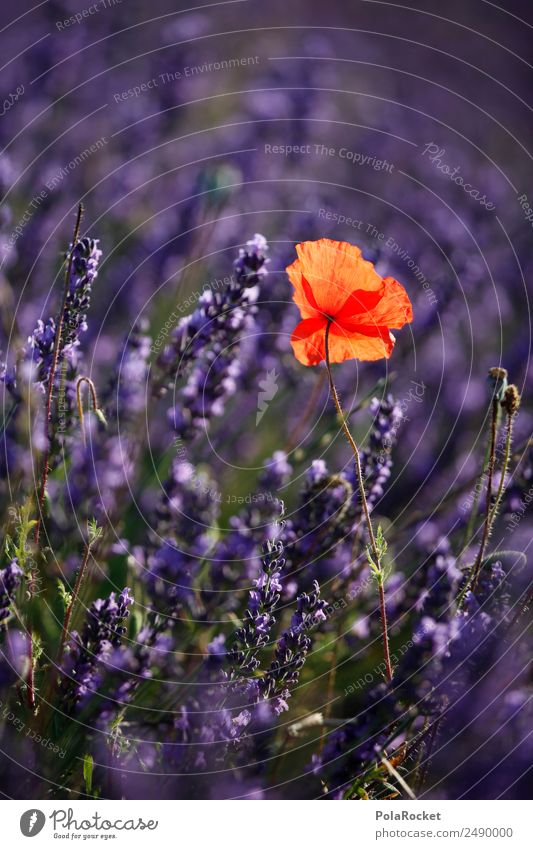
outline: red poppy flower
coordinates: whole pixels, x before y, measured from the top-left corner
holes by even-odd
[[[364,259],[359,248],[348,243],[324,239],[312,242],[305,242],[296,246],[298,259],[286,269],[294,289],[293,299],[301,311],[302,320],[293,331],[291,342],[296,358],[306,366],[316,365],[326,358],[325,348],[326,330],[330,323],[328,343],[330,362],[337,363],[350,359],[373,360],[390,357],[395,341],[390,329],[399,329],[413,319],[412,306],[404,287],[392,277],[380,278],[372,263]]]

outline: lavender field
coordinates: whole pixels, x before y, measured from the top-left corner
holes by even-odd
[[[528,799],[533,778],[532,573],[533,431],[530,292],[533,269],[532,109],[533,10],[528,2],[333,0],[182,2],[167,0],[3,0],[1,5],[0,208],[0,793],[4,799],[134,799],[391,800]]]

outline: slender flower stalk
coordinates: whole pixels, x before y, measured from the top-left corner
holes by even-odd
[[[79,598],[80,591],[87,569],[91,553],[94,547],[102,535],[102,530],[94,522],[89,524],[89,532],[82,560],[70,599],[65,612],[57,659],[58,667],[61,663],[65,646],[69,633],[70,625],[74,608]]]
[[[476,559],[458,597],[458,606],[462,607],[468,591],[476,588],[484,562],[486,548],[502,499],[505,488],[505,482],[511,457],[514,418],[520,406],[520,397],[517,387],[513,385],[507,386],[507,373],[504,369],[497,368],[489,370],[489,378],[494,386],[494,392],[491,404],[491,415],[490,436],[488,450],[486,502],[482,536]],[[492,499],[493,481],[496,463],[496,441],[497,437],[500,407],[507,413],[505,447],[500,480],[494,503]]]
[[[485,505],[485,516],[483,524],[482,536],[477,556],[472,569],[471,587],[475,588],[478,579],[491,529],[492,497],[493,482],[495,466],[497,429],[499,410],[499,400],[495,397],[491,403],[491,414],[490,437],[489,459],[487,473],[486,502]]]
[[[478,516],[480,496],[483,489],[483,481],[488,469],[490,450],[490,444],[487,445],[481,472],[477,477],[475,481],[473,502],[468,522],[466,526],[463,542],[461,548],[461,556],[468,547],[473,535],[477,517]]]
[[[46,443],[38,501],[37,519],[34,531],[34,540],[36,547],[39,543],[40,533],[50,466],[50,426],[55,378],[59,360],[65,313],[70,289],[70,280],[72,271],[74,250],[69,251],[69,257],[65,273],[64,291],[55,331],[53,354],[48,379],[44,426]],[[35,708],[34,662],[32,618],[30,609],[28,628],[28,657],[29,661],[28,680],[28,703],[31,710]],[[73,247],[77,244],[80,230],[83,207],[79,204],[73,238]],[[30,573],[30,585],[35,577]]]
[[[517,388],[514,384],[507,387],[503,400],[501,404],[506,413],[506,435],[504,456],[502,465],[500,481],[497,493],[490,516],[491,527],[496,519],[505,489],[505,484],[511,456],[514,420],[520,405],[520,396]]]
[[[102,535],[102,529],[97,526],[93,520],[88,527],[88,538],[85,546],[81,564],[77,574],[74,586],[65,610],[57,657],[56,665],[51,665],[50,673],[40,711],[40,727],[43,732],[49,719],[49,713],[47,709],[51,704],[52,695],[57,683],[57,671],[61,669],[61,665],[67,640],[70,634],[70,627],[74,609],[79,599],[81,587],[87,572],[90,556],[92,551]]]
[[[63,298],[57,319],[53,353],[48,382],[45,417],[45,435],[46,445],[40,489],[38,499],[38,514],[34,534],[34,541],[38,546],[49,472],[50,454],[50,426],[55,378],[62,344],[63,327],[65,320],[65,314],[70,291],[70,283],[74,258],[74,249],[78,242],[83,210],[83,205],[79,204],[73,236],[72,244],[65,273]],[[33,700],[31,692],[29,697]]]
[[[325,339],[325,359],[331,392],[340,420],[343,431],[354,455],[359,491],[367,528],[370,540],[370,547],[373,558],[370,562],[378,584],[382,630],[382,637],[387,680],[391,683],[393,675],[390,655],[384,587],[384,574],[382,566],[383,547],[379,545],[374,532],[367,501],[362,470],[360,452],[349,430],[333,378],[331,367],[329,349],[329,338],[332,321],[329,320],[326,328]]]

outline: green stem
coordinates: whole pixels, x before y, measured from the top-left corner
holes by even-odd
[[[460,609],[469,590],[474,590],[477,584],[483,563],[483,560],[492,525],[491,517],[492,509],[492,491],[495,462],[497,429],[498,423],[499,401],[495,396],[491,403],[491,422],[489,448],[489,455],[487,473],[487,487],[486,492],[485,515],[482,532],[482,536],[477,555],[474,563],[470,571],[470,575],[459,595],[458,600],[458,606]]]
[[[65,273],[63,296],[57,322],[53,355],[48,384],[47,392],[45,418],[45,434],[46,444],[40,488],[37,501],[38,511],[34,534],[34,540],[36,547],[39,543],[40,531],[44,509],[47,485],[50,468],[50,427],[53,397],[54,382],[60,354],[65,310],[69,289],[69,284],[73,260],[73,252],[79,236],[83,206],[79,204],[71,249]],[[31,710],[35,707],[34,659],[33,654],[33,627],[31,609],[30,610],[28,629],[28,638],[29,642],[28,653],[29,666],[27,683],[28,687],[28,703]],[[30,575],[30,584],[34,579],[33,571]]]
[[[82,561],[75,583],[72,593],[70,602],[65,612],[64,620],[63,624],[58,653],[57,664],[59,668],[61,663],[67,638],[69,634],[69,628],[74,608],[78,600],[82,582],[86,572],[92,547],[90,540],[85,547]]]
[[[65,311],[69,290],[69,284],[73,261],[74,249],[78,240],[83,209],[80,203],[78,210],[73,237],[72,246],[65,272],[63,296],[58,316],[52,361],[48,383],[46,403],[45,422],[45,436],[47,445],[43,462],[43,468],[38,501],[38,513],[34,536],[35,545],[38,544],[49,472],[50,454],[50,427],[55,377],[60,355]]]
[[[501,503],[505,488],[505,481],[509,466],[511,455],[512,440],[513,432],[514,414],[508,413],[506,424],[506,440],[504,457],[501,472],[501,477],[495,501],[489,517],[491,528],[495,520]]]
[[[346,422],[332,374],[329,353],[329,337],[331,325],[331,320],[329,320],[326,328],[325,339],[325,359],[331,394],[337,410],[343,431],[354,455],[359,491],[372,551],[377,569],[381,572],[380,554],[377,544],[370,516],[365,490],[359,450],[351,434]],[[383,645],[387,679],[390,683],[393,677],[390,657],[388,631],[383,582],[381,581],[379,585]]]
[[[70,601],[65,612],[55,668],[59,673],[67,639],[69,635],[71,621],[75,606],[78,600],[83,580],[86,573],[92,548],[94,544],[89,538],[85,546],[82,560],[73,589]],[[46,728],[47,718],[47,708],[49,707],[56,684],[57,676],[52,662],[50,670],[50,676],[41,708],[41,731]]]
[[[477,478],[474,493],[474,499],[466,529],[464,538],[459,557],[460,559],[467,548],[474,534],[474,530],[478,513],[478,509],[480,497],[483,487],[483,481],[487,472],[490,454],[490,446],[487,444],[481,475]]]
[[[472,589],[475,589],[479,576],[487,543],[490,535],[491,525],[491,513],[492,491],[493,480],[495,465],[495,457],[499,403],[498,398],[493,398],[492,405],[491,428],[489,461],[487,475],[487,482],[485,512],[485,518],[483,526],[482,536],[477,556],[472,572],[472,579],[471,583]]]

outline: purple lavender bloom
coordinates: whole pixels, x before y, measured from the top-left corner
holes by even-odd
[[[261,552],[263,539],[277,535],[280,515],[284,511],[283,503],[275,496],[286,484],[292,472],[292,468],[288,463],[284,452],[278,450],[272,457],[266,460],[258,478],[259,490],[247,497],[247,505],[238,514],[231,517],[229,521],[230,530],[214,549],[209,558],[210,572],[209,586],[202,587],[202,597],[207,611],[213,611],[216,606],[220,610],[235,610],[236,596],[226,590],[254,582],[262,572]],[[284,521],[282,535],[286,539]]]
[[[463,610],[457,616],[457,637],[448,647],[439,676],[431,675],[435,689],[435,698],[445,705],[447,739],[442,741],[433,763],[433,792],[438,794],[441,780],[446,786],[452,774],[455,793],[461,798],[477,798],[482,787],[483,798],[513,797],[521,799],[526,792],[532,751],[529,733],[525,730],[530,719],[531,689],[528,673],[530,662],[530,648],[524,623],[518,624],[511,600],[509,579],[500,562],[496,561],[482,571],[475,593],[467,593]],[[457,747],[461,748],[462,758],[457,762]]]
[[[134,643],[120,646],[113,651],[105,662],[106,707],[99,710],[98,726],[108,730],[122,707],[131,702],[140,685],[151,678],[154,668],[165,670],[167,657],[172,656],[172,642],[168,635],[163,633],[168,624],[166,619],[157,615],[149,614],[147,623],[136,636]]]
[[[124,623],[129,615],[129,607],[134,602],[129,589],[125,588],[118,596],[113,592],[105,599],[98,599],[91,604],[81,635],[76,632],[72,632],[62,672],[61,694],[65,708],[71,712],[94,692],[97,686],[102,665],[110,656],[114,648],[118,648],[126,631]]]
[[[209,544],[208,533],[216,527],[219,511],[220,496],[216,489],[215,481],[204,472],[198,472],[190,462],[176,457],[172,464],[170,475],[163,485],[163,492],[156,507],[157,531],[158,535],[168,535],[194,549],[195,553],[202,556],[207,552]]]
[[[67,263],[72,255],[72,262],[63,322],[62,342],[62,352],[68,353],[79,341],[80,333],[87,329],[86,316],[90,303],[91,289],[98,272],[98,267],[102,252],[98,247],[98,240],[86,237],[77,242],[67,255]]]
[[[12,613],[11,606],[14,596],[21,582],[23,571],[18,565],[17,557],[4,569],[0,569],[0,632],[5,631]]]
[[[300,494],[298,504],[291,517],[287,520],[283,534],[286,546],[287,556],[292,570],[301,569],[300,581],[305,581],[307,576],[311,577],[310,584],[316,577],[323,578],[321,571],[323,566],[327,573],[339,574],[345,567],[344,548],[353,546],[353,530],[356,519],[353,488],[349,480],[343,475],[330,474],[325,463],[321,461],[313,461],[307,473],[305,484]]]
[[[517,473],[513,478],[509,486],[506,488],[502,502],[502,511],[505,515],[508,527],[511,530],[518,526],[525,514],[533,494],[533,440],[529,440],[528,446]]]
[[[0,641],[0,691],[19,683],[23,679],[25,672],[25,666],[27,654],[27,634],[14,628],[10,628],[0,635],[2,638]]]
[[[22,399],[19,384],[19,380],[28,380],[42,392],[44,392],[48,383],[52,363],[56,329],[54,318],[49,318],[46,323],[39,319],[33,332],[28,338],[20,360],[15,367],[10,368],[4,363],[0,373],[0,379],[18,404]]]
[[[216,526],[219,513],[219,505],[213,480],[203,473],[197,471],[189,462],[176,458],[173,463],[169,477],[163,486],[163,492],[156,507],[156,531],[152,543],[146,550],[146,567],[141,576],[160,613],[172,616],[186,606],[195,616],[203,613],[197,604],[195,583],[200,567],[213,545],[211,533]]]
[[[342,799],[348,789],[364,776],[365,772],[378,760],[378,756],[387,738],[387,729],[400,712],[397,701],[388,693],[385,683],[380,683],[367,694],[364,708],[355,716],[330,734],[321,753],[313,755],[310,767],[314,774],[321,777],[323,786],[327,787],[326,794],[329,798]]]
[[[56,328],[54,318],[49,318],[46,323],[39,319],[32,334],[28,339],[24,354],[23,362],[20,366],[21,371],[26,363],[31,363],[34,369],[31,375],[23,375],[24,378],[30,376],[33,381],[44,391],[48,383],[52,364],[54,346],[55,342]]]
[[[285,563],[283,556],[283,544],[280,539],[266,542],[263,552],[261,573],[254,582],[256,589],[250,591],[248,605],[242,626],[235,632],[233,644],[228,656],[233,666],[229,676],[232,681],[243,676],[253,675],[260,665],[259,653],[261,649],[268,645],[270,634],[275,623],[274,612],[280,598],[281,586],[280,580]]]
[[[450,542],[446,537],[442,537],[437,542],[434,548],[427,556],[410,583],[407,599],[414,602],[416,610],[432,617],[438,621],[442,618],[449,617],[450,611],[456,600],[458,591],[463,578],[463,574],[458,567],[457,561],[452,552]]]
[[[273,453],[272,458],[265,461],[264,467],[259,476],[258,483],[263,491],[271,493],[277,493],[283,489],[291,478],[293,472],[293,468],[289,462],[285,451],[278,450]]]
[[[169,413],[169,421],[180,438],[190,439],[207,426],[210,419],[223,413],[226,402],[236,391],[241,373],[241,364],[238,358],[241,336],[253,327],[260,282],[266,273],[266,242],[263,237],[256,236],[241,253],[236,263],[236,280],[225,285],[221,291],[206,291],[200,296],[197,309],[189,316],[183,319],[172,334],[172,343],[165,348],[157,362],[161,372],[160,391],[168,389],[176,378],[189,373],[185,384],[178,394],[179,401]]]
[[[137,422],[139,415],[145,410],[146,396],[146,384],[148,377],[148,365],[151,347],[151,338],[149,334],[149,324],[141,318],[132,328],[125,339],[116,360],[113,374],[108,387],[102,397],[102,403],[106,410],[106,416],[110,422],[117,422],[115,429],[119,427],[122,432],[129,426]]]
[[[291,697],[290,688],[298,683],[300,673],[312,644],[312,640],[307,632],[315,624],[326,620],[324,609],[326,605],[325,601],[320,598],[320,588],[315,581],[312,592],[300,594],[297,600],[297,609],[293,615],[290,626],[281,636],[276,646],[275,658],[265,676],[260,682],[260,688],[263,698],[273,700],[274,710],[278,714],[288,709],[287,700]]]
[[[102,252],[98,248],[98,239],[84,238],[78,242],[72,251],[72,264],[63,320],[60,356],[66,355],[75,366],[75,350],[79,343],[79,335],[87,329],[86,319],[89,306],[92,285],[97,275],[97,269]],[[6,369],[0,378],[17,401],[21,400],[20,393],[17,389],[17,380],[28,379],[44,392],[48,385],[56,340],[56,321],[50,317],[45,321],[39,319],[32,334],[28,338],[20,359],[15,368]],[[69,262],[70,251],[66,256]]]
[[[238,257],[233,264],[238,282],[248,287],[257,285],[260,281],[268,272],[266,266],[269,261],[266,257],[269,250],[267,240],[260,234],[256,233],[253,239],[248,241],[245,248],[240,248]]]
[[[158,606],[158,612],[171,616],[185,607],[190,607],[197,612],[194,605],[195,593],[193,585],[193,580],[199,567],[199,560],[180,549],[172,538],[164,541],[154,554],[149,556],[147,566],[147,571],[142,574],[151,597]]]
[[[397,439],[397,433],[403,418],[400,404],[390,394],[384,399],[373,398],[370,405],[371,412],[374,416],[373,426],[369,436],[368,445],[361,453],[361,462],[368,504],[371,508],[382,498],[385,486],[390,477],[392,466],[391,452]],[[355,473],[349,476],[352,484],[356,485]]]

